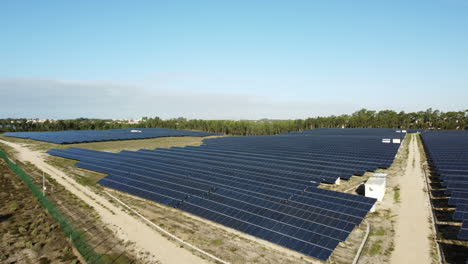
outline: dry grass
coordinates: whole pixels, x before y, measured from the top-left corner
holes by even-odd
[[[201,145],[203,139],[208,138],[218,137],[220,136],[200,137],[168,137],[148,139],[130,140],[95,142],[88,143],[68,144],[63,145],[61,144],[56,144],[27,139],[8,137],[0,135],[0,140],[4,140],[16,143],[26,144],[35,150],[46,151],[53,148],[62,149],[66,149],[70,147],[84,148],[88,149],[111,152],[118,152],[124,150],[154,149],[157,148],[167,148],[175,146],[196,146]]]
[[[0,263],[80,263],[77,257],[73,252],[73,247],[54,219],[48,215],[47,211],[43,208],[24,183],[9,169],[4,161],[0,159],[0,198],[2,205],[0,208],[0,232],[2,238],[0,248]]]

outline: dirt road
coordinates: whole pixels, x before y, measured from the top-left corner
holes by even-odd
[[[419,152],[416,135],[410,134],[407,136],[412,137],[409,147],[408,160],[404,175],[401,176],[399,180],[401,204],[397,210],[398,214],[395,232],[395,247],[391,259],[391,263],[397,264],[408,263],[431,263],[430,250],[431,246],[429,238],[431,234],[431,227],[428,220],[430,215],[430,209],[427,195],[424,191],[425,183],[423,169],[421,165],[421,155]]]
[[[68,190],[86,203],[92,206],[100,216],[103,222],[107,224],[110,229],[114,231],[118,238],[128,241],[133,242],[136,252],[138,252],[140,257],[149,261],[158,261],[163,264],[179,263],[209,263],[187,250],[170,241],[153,229],[110,202],[104,197],[81,185],[62,171],[48,164],[44,160],[46,154],[36,151],[31,150],[25,146],[15,143],[0,140],[0,142],[13,148],[18,152],[17,157],[20,161],[29,162],[33,164],[41,170],[47,173]],[[151,254],[144,254],[148,252]]]

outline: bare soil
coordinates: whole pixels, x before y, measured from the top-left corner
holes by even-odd
[[[431,238],[433,237],[432,228],[430,224],[431,215],[426,190],[425,178],[422,167],[421,156],[418,145],[417,135],[412,134],[409,144],[409,152],[405,172],[399,179],[399,184],[401,200],[400,206],[397,207],[397,214],[395,230],[395,250],[392,255],[391,259],[391,263],[399,264],[404,263],[430,263],[433,261],[431,255]]]

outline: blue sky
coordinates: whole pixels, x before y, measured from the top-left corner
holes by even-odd
[[[443,110],[462,110],[468,106],[468,0],[403,1],[273,1],[259,1],[61,1],[1,1],[0,6],[0,97],[9,99],[0,110],[0,117],[13,116],[71,118],[80,116],[118,118],[149,116],[227,119],[286,118],[303,118],[309,116],[350,113],[361,108],[415,111],[431,107]]]

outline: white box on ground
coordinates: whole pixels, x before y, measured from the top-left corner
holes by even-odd
[[[382,139],[382,143],[391,143],[391,139]]]
[[[365,184],[365,196],[367,197],[371,197],[377,199],[378,201],[382,201],[385,194],[386,182],[386,178],[387,174],[379,173],[375,174],[369,178]]]
[[[397,138],[394,138],[392,142],[395,143],[400,144],[401,143],[401,139]]]
[[[336,185],[340,185],[340,178],[338,177],[335,182]]]
[[[382,177],[386,178],[387,176],[387,174],[385,173],[375,173],[370,177]]]
[[[402,130],[402,133],[407,133],[407,130]]]

